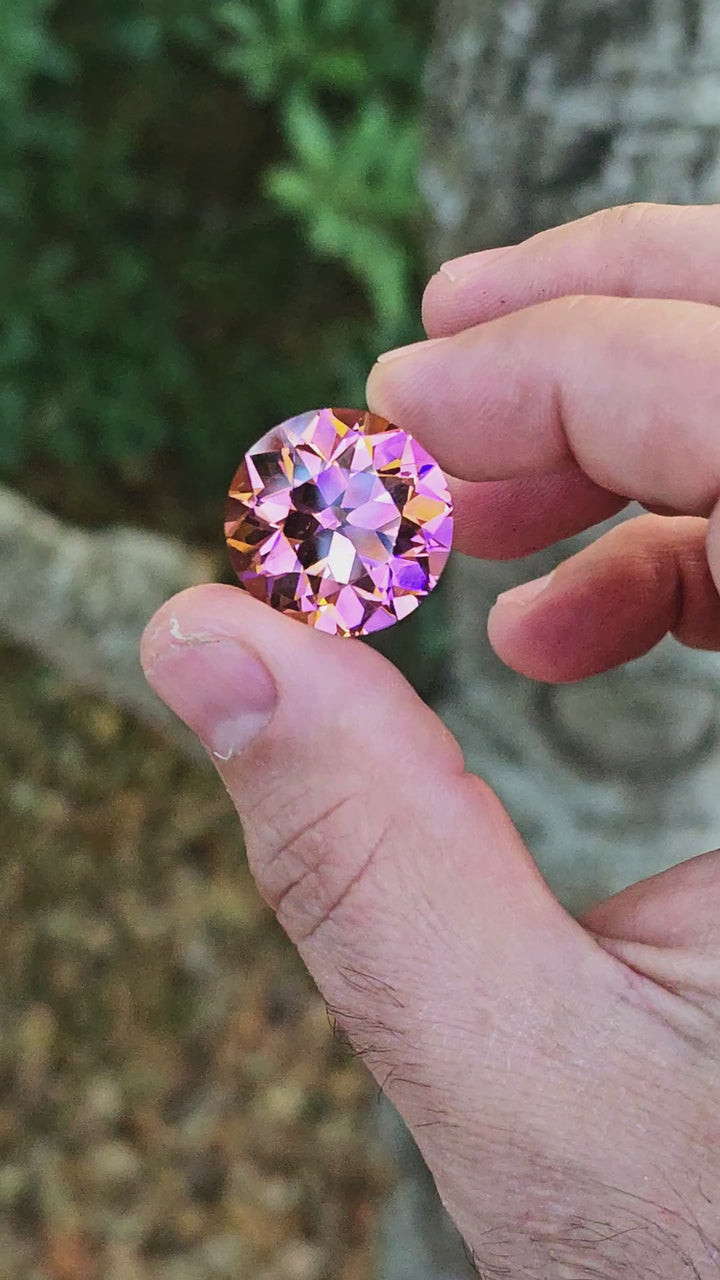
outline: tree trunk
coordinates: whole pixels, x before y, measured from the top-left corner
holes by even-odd
[[[720,5],[708,0],[443,0],[428,87],[428,140],[424,182],[434,223],[430,244],[434,262],[474,248],[516,241],[545,227],[606,206],[637,200],[704,203],[720,195]],[[683,649],[670,639],[646,659],[580,685],[552,688],[527,681],[503,668],[484,640],[483,622],[497,592],[552,568],[586,539],[579,539],[513,565],[480,563],[457,557],[450,577],[453,693],[441,710],[462,741],[470,769],[480,773],[499,791],[554,889],[573,910],[715,844],[720,823],[719,753],[720,691],[718,658]]]
[[[436,42],[429,64],[426,161],[422,177],[432,219],[429,247],[433,266],[464,251],[515,242],[541,229],[606,206],[634,201],[707,202],[720,197],[720,7],[715,0],[441,0]],[[488,780],[503,799],[555,892],[575,911],[633,882],[717,844],[720,821],[720,689],[718,660],[667,641],[649,658],[580,685],[553,688],[528,682],[501,666],[484,639],[484,620],[498,592],[547,571],[588,539],[578,539],[515,565],[481,563],[458,557],[450,568],[452,694],[439,710],[464,746],[468,767]],[[387,1247],[380,1272],[381,1280],[466,1273],[461,1252],[425,1182],[410,1140],[389,1110],[385,1118],[404,1173],[401,1196],[386,1216]],[[418,1240],[407,1238],[405,1266],[399,1232],[422,1223],[423,1263],[418,1265]]]

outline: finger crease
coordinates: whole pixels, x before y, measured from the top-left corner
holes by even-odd
[[[326,824],[329,820],[349,803],[356,800],[362,793],[358,791],[350,794],[345,794],[336,802],[295,832],[290,840],[285,841],[267,866],[266,871],[272,871],[280,859],[285,857],[289,851],[299,846],[304,840],[321,826]],[[285,898],[308,873],[305,869],[302,874],[291,884],[284,889],[275,909],[277,913]]]
[[[361,866],[355,874],[347,883],[336,899],[322,916],[300,940],[307,943],[317,932],[321,926],[329,922],[335,914],[342,906],[354,888],[359,884],[371,867],[389,832],[392,824],[392,818],[385,823],[378,838]]]
[[[685,575],[678,555],[673,552],[674,572],[675,580],[673,588],[672,607],[672,619],[669,630],[673,635],[680,629],[684,619],[687,605]]]

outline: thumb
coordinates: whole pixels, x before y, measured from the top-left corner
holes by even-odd
[[[558,1009],[563,1007],[562,1034],[567,1036],[568,973],[578,1002],[592,986],[597,1001],[598,971],[611,962],[554,900],[498,800],[479,780],[465,773],[459,746],[392,666],[360,641],[341,640],[298,625],[236,589],[217,585],[190,589],[165,605],[147,628],[143,643],[143,666],[154,689],[203,740],[243,820],[249,861],[261,892],[298,948],[341,1025],[415,1132],[432,1166],[442,1164],[463,1120],[477,1134],[478,1113],[492,1112],[495,1124],[517,1127],[518,1091],[507,1086],[511,1051],[522,1043],[520,1076],[527,1081],[532,1053],[557,1057]]]

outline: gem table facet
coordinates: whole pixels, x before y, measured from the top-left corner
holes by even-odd
[[[275,427],[250,449],[233,480],[227,506],[225,534],[232,563],[243,589],[277,610],[328,633],[349,636],[369,635],[407,617],[436,585],[450,554],[453,524],[451,499],[441,467],[413,437],[374,414],[335,409],[322,409],[301,414]]]

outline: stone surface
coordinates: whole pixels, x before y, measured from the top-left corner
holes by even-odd
[[[366,635],[388,627],[408,616],[435,586],[448,559],[452,536],[452,504],[443,473],[437,463],[411,436],[375,415],[354,411],[324,409],[304,413],[274,428],[249,451],[235,476],[229,493],[225,530],[231,561],[243,588],[285,614],[329,633],[347,636]]]

